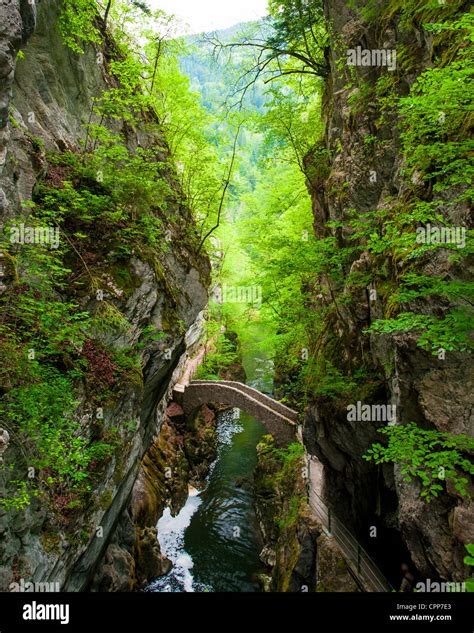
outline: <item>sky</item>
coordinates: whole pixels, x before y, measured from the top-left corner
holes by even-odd
[[[183,20],[190,28],[182,31],[190,34],[227,28],[241,22],[256,20],[267,14],[267,0],[147,0],[150,7],[162,9],[168,13],[174,14]]]

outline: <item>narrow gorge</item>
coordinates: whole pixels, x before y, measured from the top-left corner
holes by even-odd
[[[159,0],[0,0],[0,592],[21,592],[27,583],[37,591],[157,593],[168,592],[316,593],[337,592],[424,592],[432,583],[459,583],[465,592],[474,590],[474,413],[472,360],[472,7],[461,0],[270,0],[252,20],[243,9],[238,24],[185,32],[176,1],[176,16]]]

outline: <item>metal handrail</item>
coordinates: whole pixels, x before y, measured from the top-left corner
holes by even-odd
[[[373,591],[391,592],[392,588],[390,584],[374,562],[368,554],[351,533],[326,505],[319,495],[312,489],[309,496],[310,506],[323,525],[334,538],[338,544],[352,571],[361,582],[363,587],[368,587]]]
[[[335,516],[330,517],[330,511],[325,507],[327,518],[323,517],[321,512],[316,513],[322,518],[323,524],[330,532],[338,543],[342,552],[348,560],[353,568],[353,571],[356,575],[367,582],[368,586],[379,591],[389,591],[390,587],[386,580],[365,551],[355,539]],[[323,501],[319,500],[319,508]],[[312,505],[314,510],[314,498]]]

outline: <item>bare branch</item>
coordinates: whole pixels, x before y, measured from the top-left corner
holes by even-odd
[[[217,219],[216,223],[206,234],[201,241],[201,242],[197,251],[197,254],[199,254],[205,242],[210,235],[220,226],[220,222],[224,203],[227,191],[230,184],[237,151],[237,145],[241,127],[242,127],[243,123],[240,123],[237,130],[234,140],[233,146],[232,155],[227,176],[222,193],[218,211]]]

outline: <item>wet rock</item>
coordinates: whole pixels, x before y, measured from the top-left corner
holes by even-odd
[[[104,559],[95,577],[91,590],[95,592],[127,592],[132,590],[134,583],[134,573],[135,563],[132,555],[115,544],[111,544],[107,549]]]
[[[147,527],[142,529],[138,528],[137,541],[135,557],[137,572],[137,579],[140,586],[160,576],[164,575],[170,571],[172,564],[166,557],[162,556],[158,540],[157,529],[152,527]]]
[[[172,402],[168,407],[166,411],[166,415],[173,421],[180,422],[184,422],[184,412],[181,406],[174,402]]]
[[[181,415],[170,417],[166,416],[159,435],[155,438],[143,459],[132,493],[130,512],[136,530],[135,547],[136,573],[139,585],[142,586],[169,571],[171,563],[161,555],[156,526],[166,506],[170,507],[172,515],[176,516],[187,500],[189,483],[196,485],[201,484],[216,456],[217,442],[215,412],[205,405],[197,414],[194,420],[188,420],[185,425]],[[179,413],[180,406],[171,403],[167,410],[171,413]]]
[[[274,549],[267,544],[260,553],[259,557],[262,562],[269,567],[274,567],[276,564],[276,553]]]

